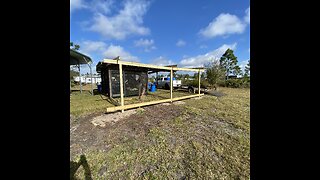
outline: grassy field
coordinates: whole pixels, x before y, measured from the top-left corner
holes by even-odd
[[[80,95],[80,91],[76,91],[74,90],[79,90],[79,86],[76,86],[72,88],[73,92],[70,98],[70,114],[75,117],[78,117],[88,115],[92,113],[106,112],[106,108],[114,106],[108,99],[106,96],[102,95],[96,95],[92,96],[90,92],[91,90],[91,85],[89,84],[84,86],[83,87],[83,91]],[[141,101],[137,96],[129,97],[125,97],[124,100],[124,104],[130,104],[142,102],[148,102],[153,100],[157,100],[166,99],[170,98],[170,90],[165,90],[159,89],[155,92],[150,93],[146,96],[144,96]],[[190,95],[189,93],[182,91],[174,91],[173,94],[173,98],[175,97],[179,97],[183,96]],[[120,102],[120,98],[113,98],[119,102]]]
[[[99,96],[90,96],[86,94],[75,94],[71,96],[71,113],[78,117],[77,122],[71,125],[79,127],[71,135],[70,144],[73,148],[78,147],[80,153],[70,152],[73,165],[80,160],[82,154],[82,165],[75,173],[75,178],[82,179],[87,175],[95,179],[249,179],[250,173],[250,89],[244,89],[218,88],[225,95],[221,97],[206,95],[202,98],[183,100],[181,104],[157,105],[146,107],[136,113],[105,128],[94,127],[89,121],[88,108],[94,109],[95,113],[101,111],[109,105],[104,101],[100,103]],[[87,107],[77,106],[75,102],[83,102]],[[128,102],[133,100],[128,98]]]

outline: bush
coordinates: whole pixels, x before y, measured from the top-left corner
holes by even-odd
[[[230,79],[226,80],[226,87],[237,88],[239,88],[241,85],[241,81],[238,79]]]
[[[226,82],[223,80],[221,80],[217,82],[217,85],[220,87],[226,87]]]
[[[226,80],[224,85],[223,87],[239,88],[250,88],[250,80],[248,79],[244,79],[245,78],[241,79],[230,79]]]
[[[189,85],[194,87],[198,87],[198,82],[199,84],[198,79],[195,80],[185,80],[181,83],[184,85]],[[208,81],[204,80],[201,80],[200,84],[201,86],[199,87],[203,88],[207,88],[209,85]]]
[[[74,87],[76,84],[76,82],[72,81],[71,82],[71,87]]]
[[[250,88],[250,78],[244,78],[243,81],[242,87],[245,88]]]

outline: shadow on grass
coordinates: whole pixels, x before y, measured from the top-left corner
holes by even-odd
[[[77,162],[71,161],[70,164],[70,180],[78,180],[75,178],[75,174],[81,165],[82,166],[83,166],[85,178],[85,180],[92,180],[91,171],[88,163],[86,159],[85,155],[81,155],[80,158],[79,162]]]

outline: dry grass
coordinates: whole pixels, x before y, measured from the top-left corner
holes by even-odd
[[[206,95],[200,99],[192,99],[184,100],[184,104],[165,106],[171,110],[179,109],[177,115],[162,117],[159,113],[158,124],[149,125],[146,133],[138,136],[131,136],[136,130],[131,133],[126,133],[116,128],[111,130],[112,139],[105,139],[106,144],[113,146],[106,151],[103,149],[95,149],[87,148],[84,152],[91,171],[91,175],[93,179],[250,179],[250,107],[250,89],[240,89],[220,88],[219,90],[227,95],[218,98],[218,97]],[[135,122],[136,128],[144,126],[148,118],[148,113],[157,113],[153,107],[152,111],[145,108],[146,110],[131,117],[140,120]],[[84,179],[84,171],[81,167],[76,173],[76,177]],[[76,161],[80,156],[80,154],[75,156]],[[130,117],[124,121],[130,122]]]
[[[99,95],[99,94],[92,96],[90,93],[91,89],[91,85],[87,85],[82,89],[84,90],[82,94],[81,95],[80,91],[76,91],[72,92],[70,99],[70,114],[75,117],[85,116],[90,114],[93,113],[105,113],[107,107],[110,107],[115,106],[109,102],[107,97],[103,95]],[[170,91],[168,90],[159,89],[155,92],[149,92],[148,96],[143,96],[142,100],[140,100],[138,96],[126,97],[124,99],[124,104],[132,104],[142,102],[147,102],[157,100],[166,99],[170,98]],[[190,95],[189,93],[182,91],[174,91],[173,94],[173,98],[175,97],[179,97],[183,96]],[[120,98],[113,98],[118,102],[120,102]],[[79,87],[75,87],[74,89],[79,89]]]

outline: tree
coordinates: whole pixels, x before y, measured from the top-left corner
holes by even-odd
[[[183,78],[183,74],[176,74],[176,78],[178,79],[182,79]]]
[[[220,59],[220,65],[225,73],[226,77],[227,80],[230,73],[235,73],[235,71],[239,68],[236,68],[238,61],[236,56],[234,55],[233,50],[232,50],[228,48],[225,53],[224,53]]]
[[[250,75],[250,60],[249,60],[247,65],[245,67],[245,72],[244,76],[247,77],[251,76]]]
[[[184,78],[185,77],[188,81],[190,77],[190,75],[189,74],[185,74]]]
[[[235,69],[231,72],[235,75],[242,75],[241,69],[237,64],[234,68]]]
[[[205,79],[205,73],[201,73],[201,79]]]
[[[70,80],[74,79],[72,78],[79,75],[79,73],[78,72],[74,70],[70,70]]]
[[[216,85],[218,82],[218,81],[223,79],[224,78],[224,74],[225,74],[223,70],[220,65],[218,60],[216,60],[206,65],[206,71],[208,83],[212,85]]]
[[[76,44],[75,44],[72,42],[70,42],[70,47],[72,47],[72,49],[78,51],[80,49],[80,45]]]
[[[196,73],[198,72],[194,73],[193,77],[194,79],[194,80],[198,79],[198,73]]]
[[[80,45],[76,45],[78,44],[74,45],[74,49],[73,47],[74,50],[79,50],[80,49]]]

